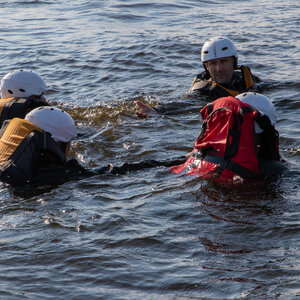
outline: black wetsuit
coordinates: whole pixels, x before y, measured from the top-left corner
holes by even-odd
[[[154,108],[158,114],[172,115],[188,111],[195,105],[195,99],[198,106],[199,102],[204,106],[207,102],[211,102],[219,98],[223,97],[232,96],[234,97],[243,92],[250,91],[262,92],[262,81],[256,76],[252,74],[250,68],[246,66],[238,66],[236,70],[234,71],[232,81],[228,84],[221,85],[211,82],[209,73],[205,71],[199,74],[195,77],[191,87],[187,94],[190,99],[186,99],[183,101],[178,101],[169,103],[164,105],[160,105],[156,108]],[[197,106],[197,111],[199,111],[199,107]]]
[[[40,167],[37,172],[35,178],[32,182],[36,184],[61,184],[68,181],[79,180],[93,176],[98,175],[123,175],[127,173],[141,170],[163,166],[164,167],[169,167],[180,164],[185,162],[186,160],[185,156],[175,158],[158,161],[156,160],[144,160],[140,162],[134,163],[128,163],[126,162],[118,166],[110,164],[98,168],[88,169],[82,166],[76,159],[72,159],[68,160],[65,164],[59,166],[55,165],[46,164]]]
[[[39,97],[31,96],[33,97],[23,98],[19,98],[1,99],[0,102],[0,126],[1,128],[4,122],[4,121],[9,120],[15,118],[25,118],[26,114],[32,110],[38,107],[43,106],[49,106],[48,102],[42,101]]]

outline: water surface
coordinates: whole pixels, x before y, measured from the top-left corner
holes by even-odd
[[[200,49],[205,40],[216,35],[226,35],[234,41],[238,49],[240,64],[247,64],[266,84],[265,94],[272,99],[279,113],[280,151],[289,164],[290,172],[274,183],[226,187],[189,177],[174,175],[166,168],[149,169],[120,176],[101,175],[79,181],[69,182],[53,189],[44,188],[34,191],[26,189],[18,191],[2,186],[0,190],[0,245],[2,254],[0,261],[0,294],[3,299],[294,299],[300,298],[299,211],[299,127],[299,19],[300,7],[297,0],[280,2],[272,0],[224,1],[217,0],[141,1],[134,0],[86,1],[19,1],[0,1],[0,11],[3,18],[0,34],[0,78],[11,70],[20,68],[34,70],[48,83],[47,98],[69,112],[76,121],[80,134],[73,144],[72,156],[89,168],[105,165],[109,163],[136,162],[145,159],[165,159],[179,156],[189,152],[201,126],[199,111],[205,103],[202,99],[189,97],[186,93],[195,75],[203,70],[200,59]],[[141,100],[153,106],[172,104],[178,107],[178,111],[146,120],[137,118],[134,113],[136,100]]]

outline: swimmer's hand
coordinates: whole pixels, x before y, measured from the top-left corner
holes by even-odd
[[[151,117],[157,115],[157,114],[156,110],[155,110],[148,105],[140,101],[136,101],[135,103],[138,108],[137,112],[136,110],[136,115],[143,118]]]
[[[190,153],[185,154],[186,159],[189,159],[192,155],[193,152],[188,152]]]

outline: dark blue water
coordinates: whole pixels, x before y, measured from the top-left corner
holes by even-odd
[[[253,72],[267,83],[265,93],[274,103],[279,113],[277,128],[280,133],[280,153],[289,163],[290,171],[275,183],[226,187],[189,177],[174,175],[164,166],[118,176],[96,176],[88,179],[66,183],[53,189],[26,190],[16,191],[3,186],[0,190],[0,299],[300,299],[300,242],[299,141],[300,137],[299,104],[299,25],[300,5],[298,0],[278,1],[241,0],[235,1],[204,0],[123,1],[119,0],[101,1],[19,1],[0,1],[1,24],[0,31],[0,78],[11,70],[22,68],[36,71],[47,83],[47,99],[68,111],[76,121],[81,136],[73,144],[72,156],[77,158],[85,167],[96,167],[111,163],[118,165],[125,161],[136,162],[147,158],[162,159],[176,157],[189,152],[201,126],[199,111],[204,102],[187,96],[187,92],[195,74],[201,72],[200,49],[206,39],[216,35],[226,35],[234,41],[238,49],[240,63],[249,65]],[[153,106],[171,103],[181,108],[175,113],[145,120],[135,117],[135,100],[141,100]]]

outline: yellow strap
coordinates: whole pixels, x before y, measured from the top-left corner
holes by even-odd
[[[242,70],[245,81],[246,88],[247,90],[254,85],[253,79],[251,75],[250,71],[246,66],[242,66]]]
[[[38,130],[38,131],[42,132],[42,130],[30,122],[26,120],[18,118],[13,118],[10,122],[0,139],[0,165],[7,161],[12,154],[17,148],[27,135],[34,130]]]
[[[214,82],[211,84],[219,87],[225,90],[231,95],[235,97],[236,96],[240,93],[239,92],[234,90],[228,89],[221,85],[215,82]]]
[[[251,74],[248,68],[249,67],[244,66],[238,67],[238,68],[242,70],[244,79],[245,81],[246,90],[247,90],[254,85],[253,79]],[[215,85],[225,90],[231,95],[235,97],[236,96],[241,93],[239,91],[233,90],[226,88],[223,86],[217,83],[213,82],[212,85]]]

